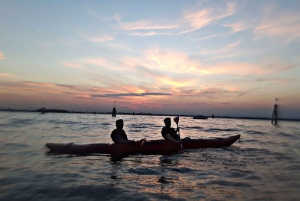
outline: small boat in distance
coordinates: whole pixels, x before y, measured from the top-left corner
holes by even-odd
[[[207,119],[207,117],[202,115],[196,115],[198,116],[193,116],[193,119]]]

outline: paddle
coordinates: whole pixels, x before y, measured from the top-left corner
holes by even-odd
[[[180,145],[181,149],[181,153],[183,153],[182,141],[181,140],[180,133],[178,125],[179,121],[179,117],[178,116],[174,118],[175,123],[176,122],[178,134],[179,136]]]

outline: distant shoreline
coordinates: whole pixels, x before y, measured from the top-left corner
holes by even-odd
[[[0,109],[0,111],[5,112],[28,112],[47,113],[64,113],[75,114],[73,113],[82,114],[104,114],[111,115],[111,112],[91,112],[75,111],[71,111],[59,109],[44,109],[43,108],[36,110],[16,109]],[[272,120],[272,118],[262,117],[242,117],[224,116],[214,116],[214,119],[222,118],[233,119],[243,119],[262,120]],[[190,117],[197,116],[195,115],[173,114],[158,114],[146,113],[140,112],[142,113],[134,113],[134,115],[141,116],[139,115],[152,116],[173,116]],[[300,117],[299,119],[285,118],[279,118],[276,120],[291,121],[300,121]],[[119,115],[133,115],[133,113],[121,112],[120,112],[116,114]],[[195,119],[195,121],[203,121],[208,120],[206,119]],[[209,116],[203,115],[203,116],[208,118],[209,119],[211,119],[211,116]]]

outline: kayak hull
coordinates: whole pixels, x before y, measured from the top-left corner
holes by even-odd
[[[137,144],[84,144],[62,143],[47,143],[46,146],[50,149],[50,153],[75,154],[87,154],[96,153],[116,155],[122,152],[122,155],[143,154],[168,154],[180,151],[181,150],[180,143],[176,143],[163,140],[154,140],[150,141],[145,141],[142,147]],[[182,145],[183,149],[213,148],[230,146],[240,138],[240,135],[237,135],[224,138],[200,139],[183,140]]]

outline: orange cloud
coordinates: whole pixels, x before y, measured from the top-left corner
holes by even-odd
[[[3,73],[0,73],[0,76],[5,77],[10,77],[15,75]]]
[[[181,73],[185,72],[185,73],[193,71],[200,65],[199,63],[190,61],[187,55],[183,53],[179,52],[169,51],[162,51],[158,49],[149,49],[145,51],[144,55],[148,61],[149,62],[153,63],[155,65],[148,65],[147,67],[153,70],[157,70],[171,72]]]
[[[7,58],[5,58],[3,53],[1,51],[0,54],[0,60],[5,60]]]
[[[75,68],[78,69],[83,67],[83,66],[77,63],[71,62],[63,62],[62,64],[67,67],[71,68]]]
[[[159,79],[160,82],[164,84],[170,85],[174,88],[186,86],[191,86],[194,82],[194,80],[187,79],[189,80],[183,81],[182,79],[178,81],[174,79],[170,78],[163,78]]]

